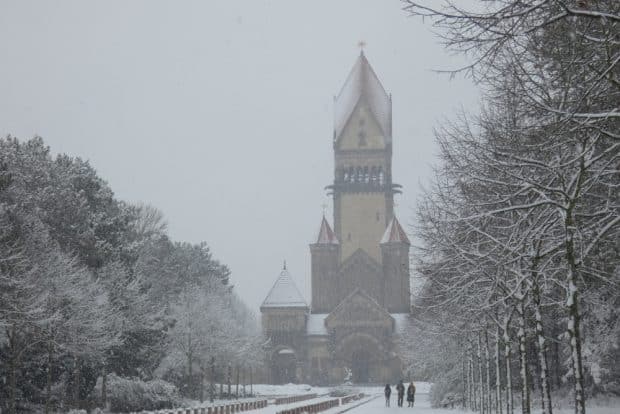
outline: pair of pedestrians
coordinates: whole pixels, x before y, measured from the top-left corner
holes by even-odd
[[[407,388],[407,395],[408,407],[413,407],[414,405],[416,388],[412,381]],[[405,392],[405,388],[402,380],[400,380],[396,387],[398,397],[397,401],[398,407],[402,407]],[[386,400],[386,406],[389,407],[390,403],[391,389],[390,384],[386,384],[384,391],[385,396]]]

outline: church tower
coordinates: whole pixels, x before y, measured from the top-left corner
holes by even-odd
[[[356,383],[384,383],[403,377],[397,339],[410,312],[409,239],[394,214],[394,194],[400,193],[400,186],[392,182],[392,102],[362,51],[357,59],[341,91],[335,99],[335,119],[333,142],[335,163],[333,184],[327,187],[333,198],[334,215],[332,228],[323,214],[317,238],[309,245],[311,257],[311,304],[307,304],[285,268],[261,307],[263,330],[269,339],[267,362],[274,382],[340,383],[347,375]]]
[[[392,183],[391,161],[392,157],[392,107],[391,96],[387,94],[362,50],[335,102],[335,123],[333,135],[333,142],[335,161],[334,184],[327,187],[333,196],[334,210],[334,227],[336,236],[340,242],[340,263],[344,262],[360,248],[379,264],[382,258],[379,242],[387,226],[393,218],[393,194],[399,192],[399,186]]]

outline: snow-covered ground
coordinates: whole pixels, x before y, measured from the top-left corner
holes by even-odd
[[[322,413],[327,414],[338,414],[345,410],[351,414],[383,414],[399,412],[405,413],[409,412],[417,414],[472,414],[472,411],[464,411],[459,408],[452,409],[432,408],[430,404],[429,395],[431,384],[424,382],[416,382],[416,399],[414,408],[408,408],[405,400],[403,408],[397,407],[396,398],[395,384],[391,384],[392,388],[391,407],[385,407],[385,399],[383,395],[383,386],[367,386],[345,385],[333,387],[316,387],[304,384],[269,385],[265,384],[253,385],[253,391],[257,399],[271,399],[278,396],[286,396],[310,394],[317,394],[317,398],[284,405],[270,405],[262,409],[249,411],[248,413],[265,414],[273,414],[288,408],[298,407],[335,398],[328,395],[334,389],[349,394],[361,392],[369,396],[360,401],[354,401],[349,404],[333,408]],[[587,410],[588,414],[620,414],[620,398],[600,397],[588,402]],[[554,402],[554,414],[573,414],[574,410],[568,401]],[[540,414],[542,410],[533,404],[532,414]],[[218,401],[215,405],[230,403],[230,400]],[[515,406],[515,413],[520,413],[520,408]],[[192,404],[188,406],[200,406]]]
[[[265,396],[288,395],[296,395],[314,393],[319,395],[324,394],[335,388],[366,393],[370,397],[360,401],[355,401],[349,404],[337,407],[323,412],[325,414],[336,414],[346,410],[348,414],[372,414],[405,413],[409,412],[417,414],[472,414],[472,411],[464,411],[459,408],[452,409],[432,408],[430,404],[429,395],[431,384],[423,382],[416,382],[416,399],[414,408],[408,408],[405,400],[403,408],[397,407],[394,386],[396,384],[391,384],[393,391],[391,399],[391,407],[385,407],[385,399],[383,395],[383,387],[354,386],[320,387],[314,387],[307,385],[292,384],[282,385],[256,385],[254,392]],[[587,414],[620,414],[620,398],[599,398],[588,401]],[[574,414],[573,408],[568,402],[555,404],[554,414]],[[285,406],[271,406],[261,410],[252,411],[252,413],[270,414],[282,410]],[[325,399],[326,397],[315,400],[310,400],[289,405],[285,408],[301,406]],[[541,414],[540,408],[532,406],[532,414]],[[520,412],[520,408],[515,406],[515,413]],[[359,404],[359,407],[351,408]]]
[[[288,396],[310,394],[314,393],[319,395],[329,393],[331,387],[317,387],[304,384],[291,384],[279,385],[257,384],[253,386],[253,392],[258,397],[262,396],[266,397],[279,396]]]
[[[391,403],[391,407],[385,407],[385,399],[382,394],[382,390],[378,389],[374,390],[375,394],[381,394],[367,403],[348,411],[347,414],[392,414],[396,413],[435,414],[472,414],[472,411],[464,411],[458,408],[453,409],[431,408],[428,394],[429,385],[425,384],[428,388],[425,389],[426,393],[420,393],[416,392],[416,399],[414,408],[408,408],[405,400],[402,408],[397,407],[394,394],[392,394]],[[604,398],[592,400],[588,403],[587,410],[588,414],[620,414],[620,398]],[[554,409],[554,414],[573,414],[574,410],[570,405],[563,406]],[[348,404],[323,412],[323,414],[337,414],[348,408]],[[537,414],[541,413],[541,409],[532,406],[532,414]],[[514,413],[520,413],[520,408],[516,407]],[[417,389],[424,389],[421,385],[416,385]],[[372,390],[368,389],[363,392],[369,392]],[[355,405],[355,402],[350,405]]]

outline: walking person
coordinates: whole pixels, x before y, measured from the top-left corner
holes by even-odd
[[[405,389],[404,385],[402,380],[401,379],[396,387],[398,395],[398,399],[397,404],[398,402],[398,407],[402,407],[403,405],[403,401]]]
[[[411,382],[408,387],[407,390],[407,395],[408,407],[413,407],[414,405],[416,388],[413,382]]]
[[[386,400],[386,407],[390,407],[390,403],[391,389],[390,384],[386,384],[384,390],[384,392]]]

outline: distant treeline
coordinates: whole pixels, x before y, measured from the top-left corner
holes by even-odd
[[[214,356],[220,377],[230,363],[255,367],[260,363],[261,339],[254,316],[238,298],[229,282],[230,270],[214,258],[205,243],[195,244],[170,241],[162,213],[147,205],[133,205],[116,199],[111,189],[87,161],[63,154],[54,157],[40,137],[21,142],[10,136],[0,140],[0,385],[0,410],[7,413],[21,410],[52,411],[77,407],[104,406],[113,392],[106,380],[111,373],[117,385],[123,376],[161,390],[169,401],[157,402],[166,406],[180,395],[198,398],[211,371],[210,362]]]

